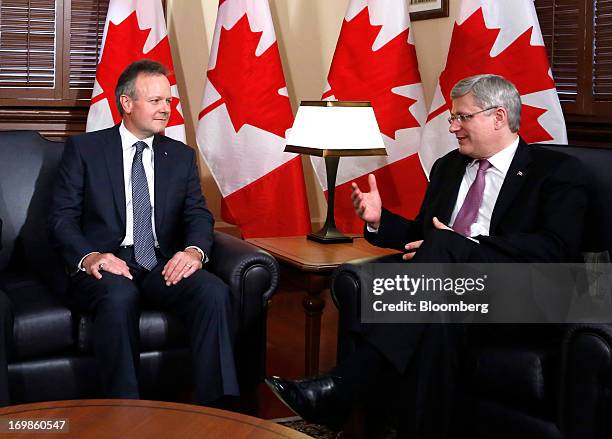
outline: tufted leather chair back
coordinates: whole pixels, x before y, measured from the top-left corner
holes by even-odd
[[[547,144],[542,146],[549,149],[562,152],[575,157],[581,161],[587,170],[589,201],[585,222],[583,238],[582,251],[586,253],[610,252],[612,248],[612,227],[610,227],[610,220],[612,216],[612,154],[609,149],[566,145]],[[572,211],[566,213],[572,216]]]
[[[64,272],[63,263],[51,247],[47,234],[46,220],[54,178],[65,143],[47,140],[34,131],[0,131],[0,217],[2,221],[2,247],[0,251],[0,270],[20,271],[24,264],[35,269],[41,277],[61,293],[67,282],[62,276]]]

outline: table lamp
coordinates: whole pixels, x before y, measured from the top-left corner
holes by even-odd
[[[285,151],[290,152],[324,157],[325,162],[328,193],[327,200],[328,204],[325,225],[318,232],[309,234],[308,239],[323,243],[351,242],[352,238],[343,234],[336,228],[334,212],[334,200],[337,171],[340,157],[345,156],[361,156],[386,155],[385,146],[370,102],[352,101],[302,101],[298,110],[291,130],[288,137]]]

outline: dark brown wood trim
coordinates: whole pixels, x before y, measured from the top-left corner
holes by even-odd
[[[575,116],[566,116],[566,125],[569,143],[574,145],[583,146],[595,146],[612,149],[612,120],[608,121],[596,120],[590,118]]]
[[[91,100],[91,94],[90,92],[86,99],[57,99],[51,98],[47,99],[39,97],[23,98],[19,97],[9,98],[0,98],[0,107],[28,107],[32,108],[51,107],[61,108],[78,107],[88,108]]]
[[[0,130],[33,130],[50,139],[57,140],[62,140],[71,135],[82,133],[85,131],[88,107],[56,108],[16,107],[12,108],[0,108]]]

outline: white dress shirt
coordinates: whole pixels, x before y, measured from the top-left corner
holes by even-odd
[[[122,122],[119,128],[119,133],[121,138],[123,155],[123,168],[126,208],[126,231],[124,239],[121,243],[121,246],[133,246],[133,218],[132,195],[132,165],[136,150],[135,143],[139,141],[145,142],[148,147],[143,150],[142,160],[147,181],[151,205],[151,218],[155,247],[159,247],[155,227],[154,215],[155,211],[154,200],[154,166],[153,141],[153,136],[143,139],[139,139],[135,136],[126,128]]]
[[[481,235],[488,236],[489,232],[492,213],[505,178],[518,146],[519,138],[517,137],[515,141],[488,159],[491,166],[485,173],[485,187],[483,195],[483,200],[477,215],[476,222],[471,225],[470,232],[471,237]],[[448,226],[452,227],[459,211],[467,195],[469,189],[476,177],[479,165],[476,159],[468,163],[459,190],[457,198]]]

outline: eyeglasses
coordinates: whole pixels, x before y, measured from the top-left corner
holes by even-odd
[[[481,110],[477,112],[465,114],[459,113],[461,114],[451,114],[451,116],[447,119],[449,124],[453,124],[453,121],[457,121],[460,123],[462,123],[474,117],[474,116],[489,110],[499,108],[499,106],[494,106]]]

